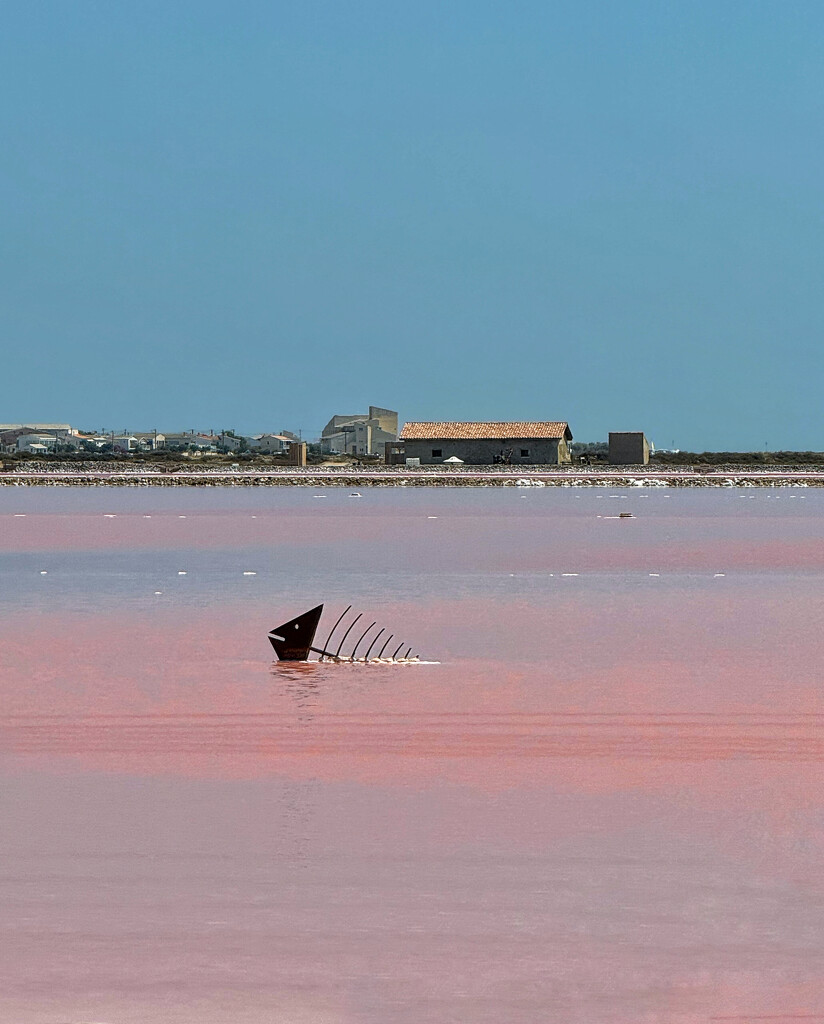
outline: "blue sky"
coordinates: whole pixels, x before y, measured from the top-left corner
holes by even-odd
[[[0,205],[0,340],[0,421],[63,420],[81,427],[292,429],[315,435],[331,414],[364,410],[369,403],[396,408],[404,419],[567,419],[578,440],[604,439],[609,430],[644,429],[658,445],[700,449],[824,448],[823,209],[824,4],[814,2],[465,0],[344,2],[8,0],[0,42]]]

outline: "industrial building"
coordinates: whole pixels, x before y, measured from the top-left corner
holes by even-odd
[[[395,441],[398,436],[398,412],[378,407],[370,406],[367,414],[343,415],[334,415],[323,429],[320,440],[321,451],[325,453],[340,453],[356,455],[368,455],[383,454],[385,442]]]

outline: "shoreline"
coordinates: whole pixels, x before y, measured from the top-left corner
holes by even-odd
[[[487,487],[515,486],[528,487],[824,487],[824,470],[745,469],[740,467],[695,470],[688,467],[664,470],[638,466],[620,470],[558,468],[525,470],[462,469],[458,470],[352,469],[186,470],[173,472],[129,469],[125,470],[56,470],[8,471],[0,473],[0,486],[44,486],[209,487],[328,486],[353,488],[382,486]]]

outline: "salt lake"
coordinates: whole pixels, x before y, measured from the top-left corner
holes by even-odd
[[[361,488],[359,498],[342,488],[8,488],[0,492],[0,1021],[15,1024],[97,1021],[113,1024],[540,1024],[625,1024],[823,1015],[824,860],[824,492],[811,488]],[[332,620],[349,604],[405,639],[432,665],[273,664],[267,631],[321,601]]]

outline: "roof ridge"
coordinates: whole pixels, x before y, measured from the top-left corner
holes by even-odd
[[[535,420],[531,421],[407,421],[400,434],[400,440],[453,439],[460,440],[480,439],[533,438],[555,438],[572,437],[567,421],[551,420]]]

